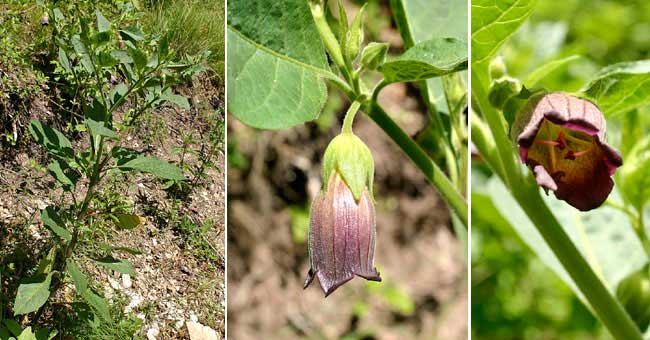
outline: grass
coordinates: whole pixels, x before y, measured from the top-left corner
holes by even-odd
[[[155,34],[166,32],[170,33],[170,46],[181,56],[185,55],[190,56],[199,55],[208,50],[212,53],[208,59],[209,66],[222,83],[224,79],[225,52],[224,21],[225,15],[224,0],[149,0],[148,9],[143,18],[144,27],[151,27],[151,32]]]

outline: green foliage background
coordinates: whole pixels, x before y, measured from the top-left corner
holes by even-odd
[[[526,246],[508,223],[496,211],[492,203],[472,198],[472,337],[476,339],[605,339],[611,338],[572,291]],[[550,90],[577,91],[601,68],[610,64],[650,58],[650,5],[647,1],[575,0],[559,1],[539,0],[531,18],[499,49],[511,76],[522,79],[544,63],[574,55],[584,56],[550,74],[541,81],[540,85]],[[608,141],[626,153],[623,115],[608,119]],[[472,171],[473,187],[480,187],[484,179],[492,174],[475,159]],[[645,134],[646,118],[638,126],[640,137]],[[640,117],[647,108],[641,108]]]

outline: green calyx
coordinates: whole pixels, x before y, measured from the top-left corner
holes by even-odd
[[[359,201],[367,187],[372,198],[372,187],[374,175],[374,161],[371,153],[369,149],[363,141],[351,132],[343,132],[331,141],[326,150],[323,159],[323,190],[327,190],[327,185],[331,177],[336,174],[340,175],[351,191],[356,201]]]

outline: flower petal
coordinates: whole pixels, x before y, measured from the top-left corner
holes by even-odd
[[[316,276],[326,297],[356,275],[372,280],[381,281],[379,274],[373,266],[375,239],[375,213],[373,203],[367,188],[358,203],[354,199],[352,192],[339,175],[335,173],[329,180],[327,192],[320,192],[314,201],[311,210],[309,243],[311,267],[304,285],[305,289]]]

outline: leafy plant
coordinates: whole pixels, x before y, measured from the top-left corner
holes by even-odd
[[[472,201],[482,204],[480,209],[497,209],[497,218],[508,222],[535,253],[568,284],[616,339],[640,339],[648,326],[644,310],[633,304],[646,295],[636,288],[646,280],[647,274],[643,267],[648,260],[648,238],[644,220],[646,195],[642,189],[644,141],[639,135],[629,138],[645,125],[635,128],[632,122],[639,121],[639,112],[647,107],[648,101],[644,93],[648,90],[643,81],[647,74],[647,61],[622,62],[604,67],[577,91],[567,89],[558,84],[551,88],[538,87],[553,72],[584,59],[580,56],[564,56],[537,65],[521,80],[507,73],[506,64],[497,55],[506,41],[528,18],[537,5],[537,1],[519,1],[515,7],[510,1],[490,1],[474,0],[472,4],[472,141],[493,175],[473,183]],[[582,157],[590,154],[603,156],[591,159],[613,166],[602,176],[595,175]],[[544,147],[549,153],[552,163],[530,162],[536,144]],[[602,124],[592,124],[590,133],[574,132],[589,117],[599,120]],[[613,148],[605,146],[605,119],[616,138],[609,138]],[[582,118],[573,117],[571,126],[565,124],[561,117],[566,113],[568,117],[581,112],[585,114]],[[570,183],[571,170],[579,177],[586,187]],[[618,185],[614,186],[609,178],[620,164],[621,156],[624,164],[614,177]],[[528,118],[535,120],[543,111],[545,121],[536,127]],[[541,195],[539,186],[555,193],[556,198]],[[549,104],[553,110],[533,111]],[[522,168],[520,161],[529,165],[532,171]],[[588,203],[576,198],[584,193]],[[488,215],[476,213],[473,217],[481,219]],[[595,188],[607,189],[600,193],[594,193]],[[561,168],[574,161],[572,168]],[[591,145],[597,140],[601,141],[598,146]],[[603,154],[598,147],[607,147]]]
[[[73,135],[82,139],[74,143],[61,131],[34,119],[30,124],[29,129],[34,141],[44,147],[49,154],[50,162],[47,168],[49,173],[63,190],[68,199],[41,210],[42,224],[52,232],[51,248],[28,279],[23,280],[18,289],[13,308],[15,316],[33,313],[32,322],[38,321],[47,303],[66,282],[72,282],[77,294],[91,309],[97,322],[112,320],[106,300],[92,287],[81,264],[87,262],[106,269],[133,276],[137,274],[129,261],[120,258],[121,253],[140,254],[137,250],[110,245],[84,259],[77,251],[80,242],[97,227],[97,221],[110,220],[120,229],[133,229],[142,224],[144,218],[127,211],[123,205],[106,202],[94,204],[106,176],[117,176],[134,172],[148,173],[161,179],[181,182],[186,180],[182,170],[175,165],[122,146],[121,132],[137,121],[145,111],[167,102],[189,109],[187,98],[172,93],[172,86],[201,70],[197,61],[181,64],[174,62],[165,36],[157,40],[148,40],[137,25],[121,29],[114,27],[98,9],[91,18],[80,18],[79,32],[69,36],[62,30],[54,36],[58,46],[57,73],[73,86],[82,115],[71,128]],[[62,12],[55,7],[51,11],[54,25],[63,20]],[[119,122],[115,118],[115,113],[122,109],[125,103],[131,104]],[[147,50],[152,43],[155,47],[152,52]]]
[[[349,145],[350,157],[346,157],[345,144],[330,145],[332,156],[324,160],[324,178],[342,178],[348,188],[339,192],[342,196],[350,189],[358,205],[364,186],[372,193],[372,157],[361,151],[365,146],[352,132],[353,119],[358,110],[366,113],[406,154],[438,190],[451,209],[458,225],[467,225],[467,205],[464,197],[467,163],[466,132],[464,112],[466,92],[461,72],[467,68],[467,42],[463,40],[466,35],[466,5],[461,1],[447,1],[436,6],[424,1],[391,1],[391,7],[407,50],[399,57],[387,58],[389,44],[378,42],[364,43],[364,5],[350,22],[342,2],[293,0],[279,2],[263,0],[249,1],[231,0],[228,4],[228,111],[248,126],[266,129],[284,129],[317,119],[329,96],[323,80],[346,95],[351,104],[343,125],[343,132],[336,140],[347,138],[357,146]],[[377,99],[383,87],[395,82],[413,82],[419,85],[422,99],[429,110],[430,125],[426,129],[430,143],[443,145],[437,150],[426,150],[406,133],[378,104]],[[382,80],[373,83],[370,74],[379,75]],[[352,159],[357,152],[364,159]],[[324,183],[323,196],[329,184]],[[431,31],[432,25],[441,29]],[[445,165],[448,175],[440,167]],[[370,186],[365,180],[370,176]]]

